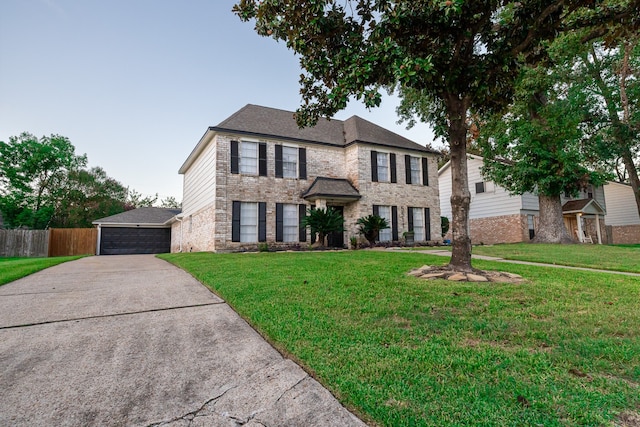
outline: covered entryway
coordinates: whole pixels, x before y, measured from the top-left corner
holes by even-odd
[[[317,177],[307,190],[302,194],[302,198],[309,202],[314,203],[316,208],[331,208],[338,211],[344,217],[344,206],[350,203],[358,201],[361,197],[357,189],[353,186],[349,180],[324,177]],[[345,236],[343,231],[336,233],[332,233],[327,236],[327,243],[329,247],[342,248],[345,246]]]
[[[171,219],[181,211],[177,209],[173,209],[146,207],[132,210],[98,220],[92,223],[98,227],[98,234],[97,255],[103,255],[147,254],[167,253],[171,251]]]
[[[562,208],[565,227],[571,236],[575,238],[581,243],[595,243],[602,244],[602,234],[600,219],[604,219],[606,213],[602,207],[593,199],[580,199],[566,202]]]

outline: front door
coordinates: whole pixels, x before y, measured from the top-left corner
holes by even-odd
[[[328,235],[327,238],[327,243],[328,247],[337,248],[344,248],[344,232],[336,232]],[[344,217],[344,206],[332,206],[329,208],[333,209],[339,213]]]

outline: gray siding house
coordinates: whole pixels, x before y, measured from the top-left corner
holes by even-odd
[[[380,241],[400,240],[404,231],[414,230],[416,241],[441,241],[436,154],[422,146],[355,115],[345,121],[321,119],[315,127],[300,129],[295,122],[293,112],[253,105],[247,105],[216,126],[209,127],[179,170],[184,186],[182,213],[173,219],[171,251],[228,251],[253,249],[263,242],[273,246],[305,246],[311,244],[314,237],[299,223],[309,208],[331,207],[341,212],[345,219],[346,232],[331,236],[328,244],[341,248],[350,237],[357,236],[356,222],[358,218],[375,213],[388,219],[393,228],[381,232]]]
[[[488,244],[526,242],[534,237],[537,227],[539,212],[538,196],[530,192],[519,195],[510,195],[506,189],[484,178],[481,173],[484,158],[469,154],[467,158],[468,177],[471,200],[469,216],[471,239],[473,244]],[[605,193],[603,187],[590,187],[582,191],[576,198],[562,197],[564,224],[569,234],[579,242],[603,243],[606,239],[604,224],[606,213]],[[440,201],[442,215],[452,219],[451,205],[450,200],[452,189],[450,162],[439,169],[439,182],[441,194]]]

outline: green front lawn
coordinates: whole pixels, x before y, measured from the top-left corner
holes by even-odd
[[[220,295],[279,349],[306,367],[346,405],[373,425],[398,426],[424,426],[465,425],[507,426],[612,425],[619,416],[638,416],[640,401],[640,280],[633,277],[476,261],[476,268],[517,272],[530,280],[524,284],[484,284],[421,280],[405,275],[411,268],[447,262],[446,258],[410,252],[348,251],[313,253],[208,254],[164,254],[160,257],[178,264]]]
[[[38,258],[14,258],[0,257],[0,286],[28,275],[52,266],[69,261],[81,258],[81,256],[70,256],[66,257]]]
[[[614,270],[640,273],[640,245],[602,245],[580,244],[569,245],[520,243],[516,244],[503,244],[488,246],[473,246],[473,254],[493,256],[507,259],[584,267],[599,269]]]

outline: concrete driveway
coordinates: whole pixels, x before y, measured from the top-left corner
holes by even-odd
[[[223,301],[182,270],[151,255],[89,257],[59,265],[0,287],[0,426],[282,426],[365,426],[362,422],[340,405],[331,394],[293,362],[284,358],[266,342]]]

